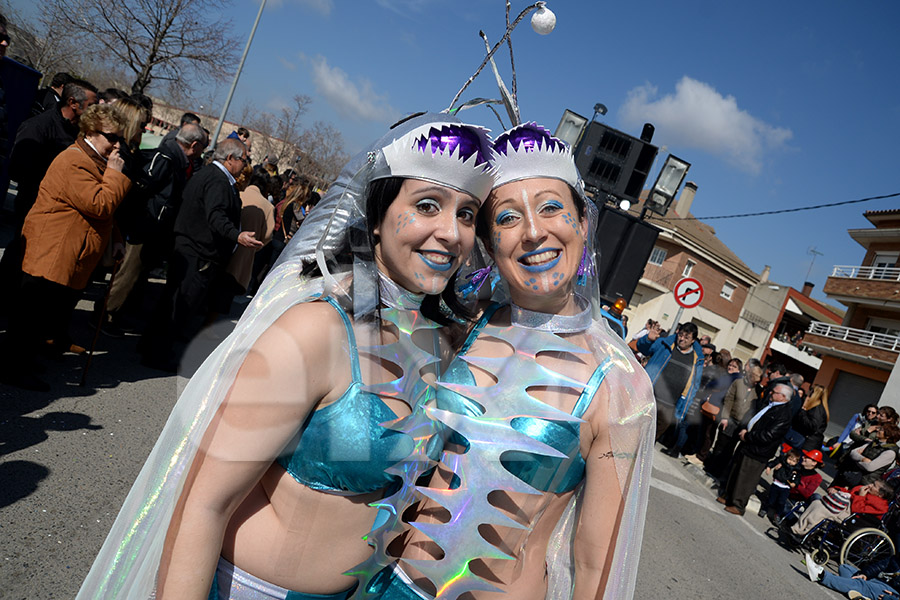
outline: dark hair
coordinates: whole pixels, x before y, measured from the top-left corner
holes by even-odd
[[[122,90],[115,88],[110,87],[104,90],[98,94],[98,98],[103,100],[105,102],[110,102],[123,99],[128,98],[128,94]]]
[[[698,329],[697,325],[692,322],[687,322],[678,327],[678,331],[686,333],[692,335],[695,341],[698,337]]]
[[[237,132],[238,136],[246,137],[250,137],[250,132],[247,128],[243,127],[238,127]]]
[[[8,21],[7,19],[4,15],[0,14],[0,27],[2,27],[6,28],[8,25]]]
[[[142,93],[132,93],[130,97],[132,99],[152,113],[153,107],[153,103],[152,99],[148,96]]]
[[[797,448],[793,448],[787,453],[786,457],[793,457],[797,459],[799,461],[803,456],[802,452],[798,449]]]
[[[258,166],[253,168],[253,170],[249,180],[248,185],[254,185],[258,187],[263,196],[268,196],[273,186],[273,179],[264,168]]]
[[[200,124],[201,120],[195,113],[185,112],[181,117],[180,121],[180,125],[183,126],[186,124]]]
[[[871,408],[877,411],[878,409],[877,405],[871,403],[866,405],[862,411],[864,413],[868,412]]]
[[[879,407],[879,411],[883,411],[888,417],[888,422],[892,424],[897,424],[898,420],[898,414],[896,410],[892,407],[888,406],[882,406],[884,407]]]
[[[65,72],[57,72],[53,77],[50,82],[50,87],[54,88],[64,86],[64,85],[73,81],[73,77],[69,73]]]
[[[739,371],[743,369],[743,364],[741,360],[741,359],[735,357],[728,361],[727,365],[726,366],[731,364],[735,362]]]
[[[373,252],[377,241],[374,230],[384,219],[388,209],[397,197],[405,179],[400,177],[390,177],[376,180],[369,183],[366,193],[367,235],[370,248]],[[421,311],[424,316],[435,322],[445,326],[451,324],[452,320],[445,315],[441,309],[441,299],[455,316],[469,320],[473,317],[472,312],[460,302],[455,292],[457,274],[455,272],[450,278],[447,285],[440,295],[427,295],[421,306]]]
[[[87,99],[87,91],[97,93],[97,88],[92,84],[86,81],[79,79],[75,79],[65,84],[61,96],[61,101],[64,105],[70,98],[79,103],[84,103]]]
[[[897,426],[897,424],[888,422],[881,426],[882,432],[885,438],[888,443],[895,443],[900,440],[900,427]]]
[[[782,376],[788,376],[789,373],[786,367],[781,363],[777,363],[774,365],[769,367],[769,372],[777,372],[782,374]]]

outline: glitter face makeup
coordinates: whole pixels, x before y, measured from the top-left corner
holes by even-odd
[[[572,292],[584,247],[585,223],[577,219],[577,210],[568,185],[558,179],[542,178],[510,182],[495,189],[486,204],[491,229],[492,255],[502,277],[508,281],[512,302],[524,308],[546,312],[565,312],[572,301]]]
[[[373,231],[378,240],[375,249],[375,261],[382,273],[409,291],[417,293],[437,294],[443,291],[452,275],[473,249],[475,236],[475,218],[480,204],[474,197],[450,188],[421,180],[406,179],[397,197],[389,207],[381,224]]]

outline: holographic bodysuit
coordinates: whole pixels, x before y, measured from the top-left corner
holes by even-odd
[[[549,456],[525,451],[511,450],[500,456],[500,463],[511,473],[537,490],[559,494],[574,490],[584,477],[586,464],[580,450],[579,423],[563,422],[521,416],[513,419],[510,424],[517,431],[562,453],[565,457]],[[468,386],[477,386],[475,378],[464,357],[491,317],[501,305],[493,304],[486,311],[474,328],[457,356],[441,378],[441,383]],[[438,408],[466,415],[479,416],[482,410],[468,398],[442,386],[436,393]],[[596,368],[577,400],[571,416],[581,419],[588,408],[608,369],[608,364],[604,362]],[[464,447],[469,444],[457,437]]]
[[[496,490],[532,495],[572,493],[585,478],[585,462],[579,445],[581,419],[608,373],[615,367],[627,366],[628,360],[622,351],[593,353],[551,332],[514,325],[501,327],[488,324],[499,305],[491,305],[473,329],[459,353],[437,383],[434,401],[427,404],[423,412],[444,428],[439,435],[463,447],[459,452],[443,452],[442,463],[453,474],[449,489],[432,488],[421,480],[404,478],[405,498],[398,493],[380,506],[399,516],[412,502],[426,498],[451,512],[447,523],[415,522],[407,524],[428,536],[443,550],[443,558],[431,560],[401,559],[392,576],[383,570],[372,585],[364,585],[356,594],[387,599],[412,597],[412,587],[397,580],[404,577],[402,564],[410,564],[431,581],[437,590],[437,598],[455,598],[467,592],[500,591],[496,586],[468,570],[473,560],[513,558],[485,540],[479,529],[487,525],[530,530],[534,523],[524,526],[513,521],[488,501],[489,495]],[[585,383],[538,364],[534,359],[541,352],[556,352],[598,358],[600,364]],[[570,414],[534,398],[527,390],[538,387],[575,389],[580,393]],[[480,357],[468,354],[475,340],[482,335],[502,341],[513,348],[512,356]],[[373,531],[370,537],[382,565],[394,562],[382,549],[396,527]],[[498,381],[495,385],[478,386],[471,367],[488,372]]]
[[[340,314],[348,337],[352,382],[337,401],[311,413],[297,434],[299,438],[287,446],[293,450],[279,456],[276,461],[298,482],[315,490],[346,495],[371,492],[391,486],[398,481],[397,476],[386,473],[387,469],[411,454],[414,445],[412,438],[402,433],[385,429],[381,424],[398,419],[396,414],[376,394],[365,391],[360,369],[359,353],[349,317],[333,298],[325,298]]]

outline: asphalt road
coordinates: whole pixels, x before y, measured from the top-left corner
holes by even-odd
[[[59,362],[49,361],[46,379],[54,385],[51,394],[27,393],[0,384],[0,599],[68,599],[74,597],[130,486],[163,425],[185,379],[139,366],[135,337],[116,340],[101,336],[86,388],[78,386],[85,357],[67,355]],[[740,600],[777,597],[799,600],[841,597],[807,579],[800,555],[783,549],[765,534],[769,522],[755,516],[755,509],[742,518],[725,513],[694,469],[655,451],[652,487],[635,598]],[[76,337],[88,338],[86,303],[76,315]]]

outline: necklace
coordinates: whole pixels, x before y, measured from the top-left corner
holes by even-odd
[[[511,303],[511,322],[515,326],[541,331],[551,332],[556,334],[565,333],[576,333],[584,331],[591,325],[592,319],[590,303],[583,297],[575,294],[576,303],[583,309],[575,315],[561,315],[553,313],[544,313],[532,311]]]
[[[415,294],[403,288],[379,271],[379,289],[382,303],[391,308],[406,310],[419,310],[426,294]]]

